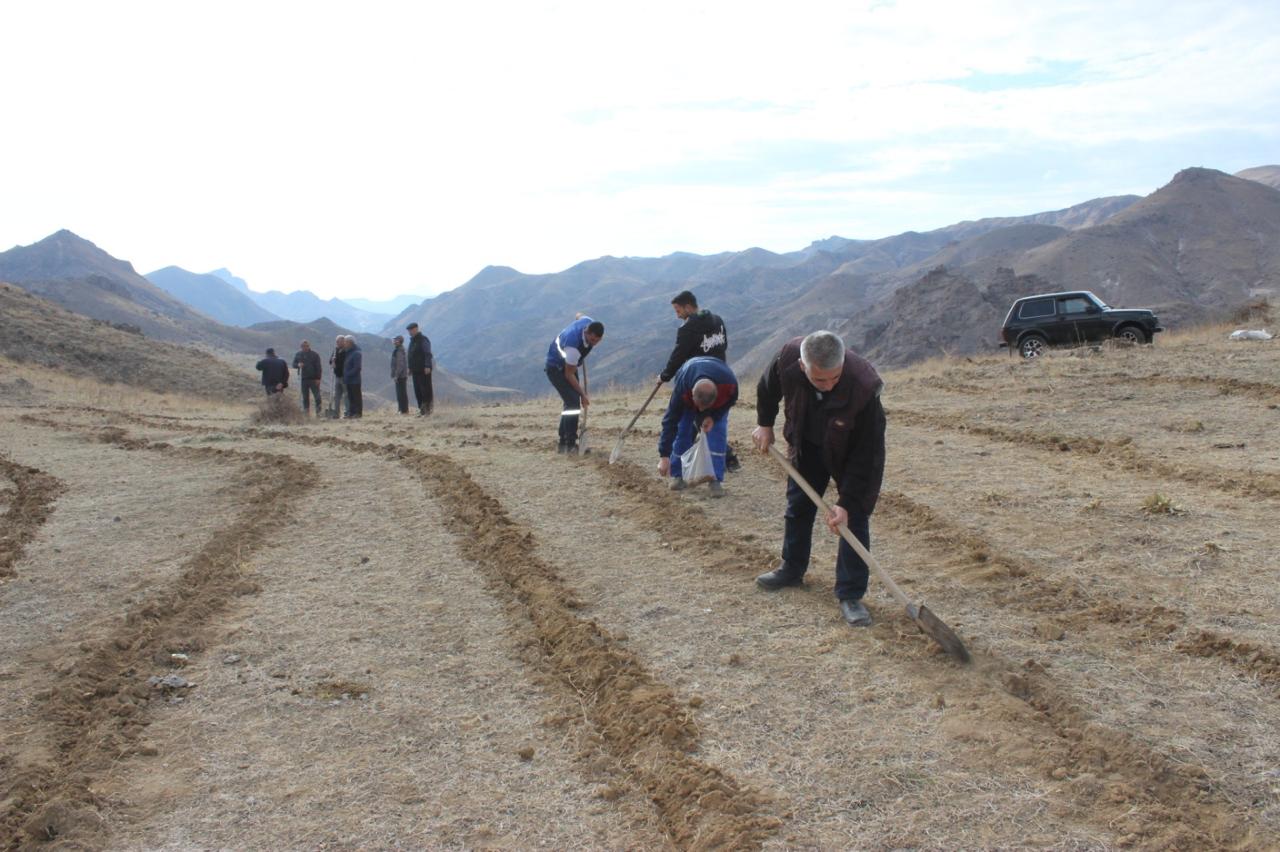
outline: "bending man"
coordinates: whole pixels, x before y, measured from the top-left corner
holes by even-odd
[[[786,343],[759,381],[757,396],[757,426],[753,433],[753,444],[764,453],[774,441],[773,427],[781,403],[785,403],[785,435],[793,465],[819,494],[825,493],[829,480],[836,480],[839,497],[825,522],[834,534],[842,523],[870,550],[869,519],[879,496],[885,461],[885,416],[879,397],[883,384],[871,363],[845,347],[841,338],[829,331],[819,331]],[[756,578],[757,584],[768,591],[801,584],[809,562],[813,524],[818,510],[799,486],[788,480],[782,565]],[[843,538],[839,540],[835,589],[843,618],[852,626],[869,626],[873,621],[862,600],[867,588],[868,568]]]
[[[688,486],[683,476],[681,454],[692,446],[698,429],[703,432],[712,456],[715,478],[710,487],[713,498],[723,496],[729,409],[737,402],[739,381],[725,362],[713,357],[697,357],[687,360],[674,376],[672,394],[664,417],[658,446],[660,475],[672,477],[671,490],[681,490]]]
[[[559,426],[559,453],[577,453],[579,415],[589,404],[588,397],[578,380],[578,367],[589,353],[603,338],[604,324],[580,314],[574,322],[560,332],[550,344],[545,363],[545,371],[549,380],[562,398],[562,410]]]

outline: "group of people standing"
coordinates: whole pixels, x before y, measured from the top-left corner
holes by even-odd
[[[774,427],[779,410],[785,411],[784,435],[790,459],[799,473],[821,496],[834,480],[839,497],[824,521],[834,535],[844,525],[870,550],[870,517],[878,499],[884,471],[886,418],[880,400],[883,383],[871,363],[847,347],[837,334],[823,330],[788,341],[770,361],[756,388],[757,424],[751,436],[756,450],[766,454],[775,440]],[[672,355],[658,377],[658,385],[673,384],[658,442],[658,474],[669,478],[672,491],[687,489],[680,458],[701,433],[711,452],[715,477],[709,488],[713,497],[723,496],[725,473],[741,467],[728,443],[728,414],[738,399],[738,379],[727,363],[728,336],[722,318],[700,307],[687,289],[671,300],[677,317],[683,320]],[[559,453],[577,453],[579,416],[591,403],[578,371],[585,370],[584,358],[603,340],[604,324],[581,314],[550,343],[545,372],[563,401],[559,427]],[[817,506],[795,481],[788,479],[782,552],[779,566],[756,577],[756,584],[768,592],[802,584],[809,562]],[[855,627],[871,626],[872,618],[862,601],[868,585],[869,568],[846,541],[839,538],[834,592],[844,621]]]
[[[420,330],[418,323],[412,322],[405,328],[410,334],[410,344],[406,353],[403,336],[397,335],[393,340],[390,376],[395,384],[399,412],[408,413],[407,383],[411,377],[419,415],[426,416],[433,411],[432,355],[430,341]],[[333,378],[331,404],[326,414],[331,418],[360,419],[363,413],[362,377],[363,371],[363,352],[353,335],[337,335],[328,362]],[[316,418],[326,415],[322,400],[323,367],[320,354],[313,349],[309,341],[303,340],[292,361],[292,368],[298,371],[303,414],[310,417],[312,401]],[[282,393],[288,386],[291,366],[276,355],[274,348],[267,348],[265,357],[256,363],[256,369],[262,373],[262,384],[267,395]]]

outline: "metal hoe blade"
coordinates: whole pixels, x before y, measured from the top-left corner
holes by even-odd
[[[953,630],[922,604],[917,607],[913,606],[908,608],[909,615],[914,608],[913,619],[921,631],[934,640],[947,654],[963,663],[971,662],[971,657],[965,646]]]
[[[906,610],[908,615],[917,625],[922,632],[931,638],[950,656],[962,663],[969,663],[972,658],[961,640],[946,624],[923,605],[917,605],[912,602],[845,525],[841,525],[838,532]],[[830,506],[812,487],[789,462],[785,455],[774,446],[770,445],[769,451],[798,486],[802,488],[814,503],[828,515],[831,511]]]

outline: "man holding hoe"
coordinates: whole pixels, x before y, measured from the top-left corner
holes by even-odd
[[[578,451],[578,433],[579,417],[589,405],[589,399],[585,389],[578,379],[578,366],[584,364],[584,359],[603,338],[605,325],[579,312],[575,321],[559,333],[550,344],[545,363],[545,371],[549,380],[561,397],[563,405],[559,426],[558,453],[575,455]]]
[[[835,535],[843,523],[869,551],[870,547],[869,520],[879,496],[885,462],[885,414],[879,398],[883,383],[871,363],[845,347],[840,337],[829,331],[819,331],[786,343],[764,373],[757,388],[757,426],[751,435],[756,448],[766,454],[775,440],[773,427],[781,404],[785,404],[786,420],[784,430],[790,457],[798,472],[820,495],[825,491],[830,480],[836,481],[839,499],[824,522]],[[756,577],[757,585],[769,591],[802,584],[809,560],[813,525],[818,509],[796,482],[788,480],[781,566]],[[862,600],[867,590],[869,567],[842,538],[837,555],[835,592],[843,618],[852,626],[870,626],[873,621]]]

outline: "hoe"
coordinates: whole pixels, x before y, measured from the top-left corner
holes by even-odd
[[[846,526],[842,524],[839,528],[840,534],[886,586],[923,633],[929,636],[949,655],[962,663],[969,663],[971,659],[969,652],[954,631],[922,604],[914,605]],[[790,463],[785,455],[771,444],[768,449],[788,474],[805,492],[813,502],[827,514],[831,513],[831,507],[811,486]]]

